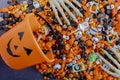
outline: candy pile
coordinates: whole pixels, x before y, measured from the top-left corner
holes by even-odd
[[[36,13],[40,15],[41,15],[41,17],[37,15],[36,15],[41,27],[40,28],[40,29],[35,32],[33,32],[37,41],[44,53],[45,54],[49,53],[53,53],[54,55],[55,61],[52,63],[46,63],[38,64],[36,65],[36,69],[43,74],[45,80],[50,80],[48,79],[55,80],[53,79],[60,80],[119,80],[120,78],[120,53],[119,55],[120,49],[120,38],[119,40],[120,32],[120,0],[78,0],[81,6],[80,8],[78,7],[79,11],[84,15],[84,17],[78,16],[76,16],[78,20],[78,23],[74,22],[72,18],[67,16],[69,18],[71,25],[67,24],[63,21],[64,25],[59,25],[59,23],[55,17],[49,3],[49,0],[32,0],[24,1],[21,3],[15,0],[10,0],[12,1],[8,1],[9,6],[10,7],[1,9],[0,12],[4,15],[1,15],[0,20],[0,29],[7,31],[23,20],[26,14],[31,13]],[[72,11],[70,12],[74,13],[74,10],[71,9],[70,6],[66,6]],[[61,20],[63,20],[64,19],[60,16]],[[61,16],[61,13],[57,15]]]

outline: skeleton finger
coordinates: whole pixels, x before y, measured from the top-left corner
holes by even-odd
[[[118,59],[120,62],[120,54],[118,54],[111,46],[110,49],[115,55]]]
[[[60,5],[57,0],[53,1],[54,4],[57,8],[61,14],[68,25],[70,25],[70,23],[65,14],[64,13],[63,9],[60,7]]]
[[[106,69],[102,66],[100,67],[109,74],[116,77],[120,78],[120,74],[114,73]]]
[[[76,13],[77,15],[83,17],[82,13],[80,13],[80,11],[68,0],[64,0],[72,9],[73,7],[73,9]]]
[[[74,0],[73,1],[77,6],[81,7],[80,3],[78,1]]]
[[[60,25],[63,25],[61,21],[59,15],[58,17],[58,13],[56,9],[54,4],[53,4],[52,0],[50,0],[50,4],[52,8],[54,13],[55,13],[55,17],[56,17]]]
[[[101,59],[102,61],[103,59],[103,63],[104,62],[112,69],[117,73],[120,73],[120,71],[112,65],[105,59],[104,58],[104,57],[97,53],[96,53]]]
[[[59,0],[59,2],[66,11],[67,13],[68,11],[68,14],[72,17],[75,22],[79,22],[78,21],[74,15],[72,13],[66,6],[63,0]]]
[[[108,55],[106,56],[113,61],[116,66],[120,69],[120,63],[119,65],[118,61],[117,61],[105,50],[101,50],[106,54],[104,55]]]

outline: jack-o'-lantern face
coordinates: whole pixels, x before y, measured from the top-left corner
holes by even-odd
[[[28,56],[31,54],[32,50],[33,49],[30,49],[24,46],[20,46],[22,44],[22,40],[24,36],[24,32],[18,32],[17,36],[19,36],[17,38],[19,39],[16,39],[15,40],[17,40],[17,43],[18,43],[19,41],[20,45],[18,44],[15,44],[14,40],[14,39],[15,38],[11,38],[8,42],[7,45],[7,49],[6,49],[9,55],[13,57],[20,57],[20,53],[19,55],[16,53],[14,52],[17,52],[18,47],[20,49],[25,51]],[[14,48],[13,52],[12,49],[12,48]],[[13,46],[10,45],[13,44]],[[24,49],[22,49],[22,48],[23,48]]]
[[[2,58],[8,66],[9,66],[14,69],[22,69],[39,63],[46,62],[51,62],[54,60],[52,59],[50,60],[48,56],[53,56],[53,54],[47,55],[44,54],[36,41],[33,34],[33,31],[37,30],[39,26],[39,24],[34,14],[28,14],[23,21],[7,32],[0,37],[0,54]]]

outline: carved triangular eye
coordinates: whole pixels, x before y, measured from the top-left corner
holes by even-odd
[[[24,32],[19,32],[18,35],[20,40],[22,40]]]
[[[14,48],[17,49],[19,47],[16,45],[14,45]]]
[[[24,49],[29,57],[30,53],[31,55],[32,50],[28,48],[23,47],[25,48]]]

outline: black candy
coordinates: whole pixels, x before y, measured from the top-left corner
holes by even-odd
[[[85,53],[84,51],[80,51],[81,57],[85,59],[83,60],[88,60],[88,58]]]
[[[2,23],[2,25],[7,25],[8,23],[8,21],[7,20],[3,20]]]
[[[56,18],[53,18],[53,20],[52,24],[58,24],[58,22]]]
[[[6,12],[4,13],[3,14],[3,18],[8,18],[9,16],[10,15]]]
[[[41,6],[35,10],[37,11],[35,12],[39,12],[44,10],[44,6]]]
[[[32,9],[28,8],[26,11],[26,13],[31,13],[32,11]]]
[[[33,3],[33,1],[32,0],[28,0],[28,5],[32,5]]]
[[[120,45],[120,40],[118,40],[117,42],[116,40],[116,45]]]

